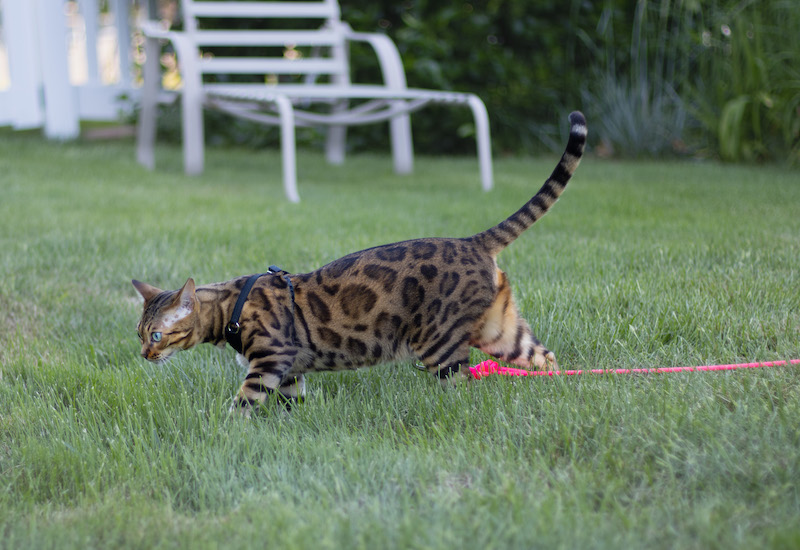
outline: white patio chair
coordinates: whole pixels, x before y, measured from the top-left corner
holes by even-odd
[[[340,19],[340,9],[336,0],[298,1],[224,1],[182,0],[184,31],[172,31],[153,21],[143,23],[146,57],[137,143],[137,160],[150,169],[154,168],[157,106],[161,92],[160,54],[162,40],[170,41],[177,55],[182,79],[181,97],[184,168],[187,174],[201,174],[204,165],[203,108],[216,108],[236,116],[280,127],[284,190],[289,201],[298,202],[295,143],[295,126],[328,126],[325,157],[333,164],[344,162],[346,126],[389,121],[394,167],[396,173],[410,173],[413,169],[413,155],[409,113],[432,103],[469,106],[474,118],[482,188],[489,191],[493,185],[488,115],[483,103],[475,94],[408,88],[397,48],[386,35],[355,32]],[[348,41],[360,41],[369,44],[377,55],[383,79],[383,85],[351,84],[348,51]],[[219,29],[219,23],[234,18],[246,18],[265,23],[263,30]],[[263,57],[226,56],[209,54],[207,48],[261,48]],[[319,20],[320,28],[293,30],[282,28],[299,21]],[[242,75],[257,75],[259,82],[242,82]],[[313,54],[304,54],[304,49],[313,48]],[[311,108],[323,104],[325,111]],[[283,20],[276,30],[274,21]]]

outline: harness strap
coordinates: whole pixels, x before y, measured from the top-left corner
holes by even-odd
[[[240,293],[231,316],[231,318],[225,329],[225,337],[227,341],[238,353],[242,353],[241,328],[239,322],[239,318],[244,305],[249,295],[250,291],[257,280],[266,273],[251,275],[246,281]]]
[[[242,310],[252,288],[258,279],[267,274],[271,274],[280,275],[287,284],[290,292],[291,304],[292,326],[292,340],[296,342],[296,336],[294,324],[295,294],[294,286],[287,272],[275,266],[270,266],[267,273],[256,274],[249,276],[240,292],[229,322],[226,326],[225,331],[225,339],[237,353],[242,353],[243,347],[241,339],[241,328],[239,321]]]
[[[295,345],[297,342],[294,318],[295,320],[295,289],[288,272],[272,264],[268,269],[268,273],[281,275],[284,280],[287,284],[290,293],[291,317],[292,326],[291,327],[291,333],[292,341]]]

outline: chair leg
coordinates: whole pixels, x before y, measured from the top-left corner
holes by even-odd
[[[329,126],[327,129],[325,150],[328,163],[335,165],[340,165],[344,163],[345,157],[347,129],[346,125],[337,125],[335,126]],[[333,107],[331,113],[336,114],[346,110],[348,106],[347,100],[336,103]]]
[[[399,174],[408,174],[413,172],[413,149],[410,118],[409,113],[404,113],[390,119],[390,133],[395,172]],[[399,101],[400,105],[404,102]]]
[[[157,40],[147,38],[145,45],[146,62],[143,68],[143,83],[141,95],[141,108],[138,119],[137,128],[137,161],[145,167],[151,170],[155,168],[155,159],[154,150],[157,127],[157,117],[160,69],[158,61],[160,48]]]
[[[493,187],[493,176],[490,135],[490,131],[487,111],[484,104],[477,96],[471,95],[469,98],[469,105],[472,111],[476,127],[476,138],[482,185],[483,191],[490,191]]]
[[[347,126],[330,126],[327,130],[325,151],[326,149],[326,159],[330,164],[337,165],[343,164],[345,160],[345,149],[347,130]]]
[[[187,88],[182,92],[182,116],[183,138],[184,168],[186,175],[198,175],[202,173],[204,168],[204,136],[201,91]]]
[[[295,124],[293,107],[289,99],[284,96],[278,96],[275,100],[280,115],[281,135],[281,143],[284,191],[288,200],[293,203],[298,203],[300,199],[297,189],[296,160],[295,143]]]

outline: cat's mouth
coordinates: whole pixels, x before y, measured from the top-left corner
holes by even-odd
[[[165,350],[160,353],[147,353],[142,355],[147,361],[158,365],[162,365],[168,362],[172,357],[175,354],[176,350],[169,350]]]

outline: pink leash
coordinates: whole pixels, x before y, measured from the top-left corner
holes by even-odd
[[[795,359],[788,361],[779,361],[720,365],[653,368],[611,369],[574,370],[558,371],[528,371],[520,368],[500,367],[497,362],[490,360],[484,361],[468,369],[476,380],[486,375],[495,374],[510,376],[541,376],[578,375],[587,373],[596,374],[620,374],[643,373],[665,373],[707,371],[722,371],[752,368],[774,367],[800,364],[800,359]]]

